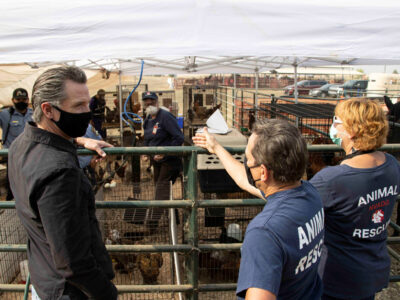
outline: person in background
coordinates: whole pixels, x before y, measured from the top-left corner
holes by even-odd
[[[144,110],[146,117],[143,125],[144,131],[144,146],[182,146],[184,137],[175,117],[170,112],[160,108],[158,101],[158,96],[152,92],[144,92],[142,96]],[[156,187],[155,196],[155,200],[168,200],[170,196],[170,181],[174,182],[181,172],[182,166],[182,162],[181,157],[159,154],[150,157],[154,170],[154,182]],[[153,213],[150,222],[148,222],[150,229],[156,228],[159,220],[165,209],[153,209]]]
[[[388,137],[388,143],[400,143],[400,127],[395,126],[394,122],[395,123],[400,123],[400,95],[398,95],[397,101],[394,105],[391,100],[388,96],[384,96],[384,100],[385,104],[388,109],[389,122],[390,120],[391,122],[390,131]]]
[[[111,281],[114,277],[112,263],[104,245],[95,212],[95,201],[91,185],[79,165],[75,144],[94,150],[102,157],[106,156],[101,147],[111,147],[108,143],[82,137],[85,133],[91,118],[89,106],[90,99],[85,72],[76,67],[65,66],[46,70],[35,81],[32,92],[33,119],[36,123],[28,123],[23,132],[10,146],[9,167],[10,184],[15,197],[17,214],[28,234],[28,263],[32,284],[32,298],[47,299],[67,299],[82,300],[86,299],[109,300],[117,300],[117,289]]]
[[[394,105],[391,100],[388,96],[384,96],[384,100],[385,104],[388,109],[388,115],[390,123],[389,128],[389,132],[387,142],[390,143],[400,143],[400,128],[395,123],[400,126],[400,93],[397,97],[397,101]],[[398,200],[397,205],[397,211],[396,224],[400,226],[400,203]],[[400,151],[396,151],[392,153],[398,160],[400,157]],[[400,234],[398,231],[395,231],[393,236],[399,236]]]
[[[333,142],[344,149],[346,156],[339,165],[327,167],[318,172],[310,181],[320,193],[324,205],[325,221],[325,243],[323,249],[319,271],[323,280],[324,291],[321,299],[374,299],[375,294],[388,285],[390,266],[390,260],[386,246],[387,231],[394,205],[398,196],[400,184],[400,166],[397,160],[391,155],[377,150],[385,143],[388,130],[388,126],[385,115],[381,107],[374,101],[363,99],[352,99],[339,103],[335,110],[335,114],[330,131],[330,136]]]
[[[9,148],[12,143],[23,131],[26,123],[32,120],[32,109],[28,107],[29,103],[29,99],[28,92],[22,88],[18,88],[13,91],[12,100],[13,106],[6,109],[3,109],[0,113],[0,126],[2,129],[2,144],[5,149]],[[7,193],[6,200],[12,200],[13,196],[12,192],[10,188],[8,177],[8,165],[7,170],[6,183]]]
[[[324,235],[323,212],[321,199],[315,188],[309,183],[301,180],[306,168],[308,152],[305,141],[296,127],[284,120],[272,119],[255,121],[245,152],[245,160],[243,164],[237,160],[220,145],[212,135],[204,127],[204,133],[197,133],[193,138],[195,145],[205,148],[211,153],[216,154],[229,174],[240,188],[266,201],[264,208],[248,225],[241,250],[241,258],[239,275],[236,292],[239,299],[252,299],[263,300],[286,299],[290,300],[319,299],[322,293],[322,283],[317,271],[320,258]]]
[[[91,184],[95,187],[96,183],[95,166],[98,159],[95,156],[91,155],[82,155],[78,156],[79,166],[83,169]],[[101,136],[100,135],[94,128],[91,123],[89,124],[85,134],[83,137],[84,137],[97,140],[102,140]]]
[[[106,133],[106,129],[102,128],[104,120],[105,120],[105,109],[106,105],[105,96],[105,92],[103,89],[99,89],[96,95],[91,98],[90,103],[90,109],[92,112],[92,117],[93,125],[94,127],[104,140],[105,139],[106,139],[107,134]]]

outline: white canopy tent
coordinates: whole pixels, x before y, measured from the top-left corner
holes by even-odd
[[[163,1],[159,0],[111,1],[98,0],[78,1],[29,1],[18,0],[2,3],[0,14],[0,64],[27,62],[33,68],[45,68],[56,63],[76,64],[86,69],[105,69],[109,71],[118,71],[122,74],[139,74],[141,60],[145,61],[144,74],[231,73],[256,73],[289,66],[298,66],[392,64],[400,64],[400,21],[400,2],[395,0],[367,0],[363,1],[341,0],[330,2],[307,0],[283,0],[279,1],[265,0],[175,0]]]
[[[272,63],[275,69],[282,62],[294,63],[293,57],[297,57],[297,65],[304,64],[311,57],[329,57],[331,63],[371,64],[377,59],[388,59],[397,64],[400,59],[400,46],[398,42],[400,35],[400,2],[393,0],[367,0],[363,1],[339,0],[333,2],[306,0],[299,1],[293,0],[250,0],[246,1],[232,0],[179,0],[91,1],[29,1],[17,0],[3,3],[0,13],[0,63],[77,61],[91,59],[93,67],[108,59],[107,69],[119,68],[117,58],[124,62],[131,61],[133,64],[142,58],[163,69],[165,73],[201,70],[207,73],[227,65],[233,66],[242,64],[249,69],[266,68]],[[196,61],[186,56],[196,56]],[[165,66],[171,67],[166,72]]]

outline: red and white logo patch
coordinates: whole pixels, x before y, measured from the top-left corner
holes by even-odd
[[[382,210],[378,210],[374,212],[372,216],[372,221],[375,223],[379,223],[383,222],[384,216],[384,212]]]

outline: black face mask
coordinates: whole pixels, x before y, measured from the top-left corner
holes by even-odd
[[[28,104],[29,103],[23,102],[18,102],[14,103],[15,108],[20,111],[24,111],[26,108],[27,110]]]
[[[249,168],[247,164],[247,159],[245,156],[244,161],[244,165],[248,181],[251,185],[257,188],[256,186],[256,182],[262,180],[260,179],[254,180],[251,173],[250,169],[258,166],[254,166],[250,168]]]
[[[67,135],[74,138],[83,136],[86,132],[87,128],[92,117],[92,112],[82,113],[71,113],[64,111],[57,107],[52,106],[60,112],[60,118],[57,122],[53,120],[52,121]]]

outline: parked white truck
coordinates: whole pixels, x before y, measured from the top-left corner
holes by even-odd
[[[397,101],[397,98],[400,93],[400,74],[376,73],[369,74],[369,79],[367,89],[367,98],[381,98],[385,95],[389,96],[394,103]]]

